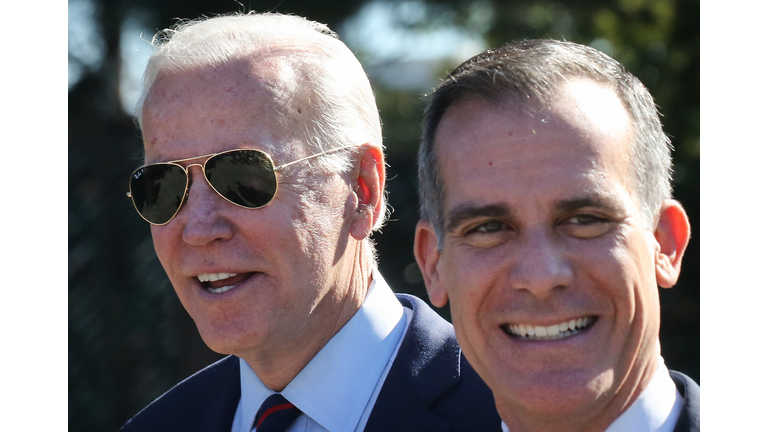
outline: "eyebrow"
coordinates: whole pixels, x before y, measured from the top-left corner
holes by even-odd
[[[470,204],[462,204],[451,210],[448,214],[446,220],[446,228],[449,233],[466,221],[477,218],[486,217],[501,217],[510,216],[512,212],[509,206],[504,203],[496,203],[486,205],[478,206]]]
[[[559,200],[555,202],[554,208],[561,212],[567,212],[576,210],[587,207],[592,207],[604,209],[614,212],[621,212],[622,208],[619,202],[611,196],[602,194],[591,194],[571,199],[567,199]]]

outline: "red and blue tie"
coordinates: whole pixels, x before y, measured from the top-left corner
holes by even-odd
[[[302,412],[281,395],[276,393],[270,396],[264,401],[256,415],[251,430],[259,432],[284,432]]]

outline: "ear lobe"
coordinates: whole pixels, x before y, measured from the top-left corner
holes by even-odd
[[[680,203],[674,200],[666,200],[662,205],[659,221],[654,232],[654,236],[659,246],[656,255],[656,277],[658,285],[664,288],[671,288],[677,282],[680,272],[682,258],[690,238],[690,224],[686,213]]]
[[[362,150],[357,169],[353,169],[352,173],[357,173],[357,178],[352,180],[356,186],[355,193],[357,197],[357,203],[353,217],[351,229],[351,235],[358,240],[362,240],[368,237],[383,210],[382,201],[385,178],[384,156],[380,147],[365,145]]]
[[[448,296],[439,274],[438,265],[440,258],[440,252],[437,245],[437,236],[432,227],[432,226],[422,220],[417,223],[414,245],[414,254],[420,269],[432,304],[437,307],[442,307],[446,305],[448,301]]]

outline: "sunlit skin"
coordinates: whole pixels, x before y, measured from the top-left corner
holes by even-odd
[[[632,132],[628,114],[612,91],[591,82],[577,81],[562,86],[555,103],[533,115],[477,100],[464,99],[451,106],[441,120],[435,141],[445,194],[446,234],[442,250],[438,250],[435,230],[423,221],[417,226],[415,251],[432,303],[441,307],[450,299],[451,315],[463,352],[494,393],[498,411],[511,431],[603,431],[639,394],[657,369],[659,308],[657,284],[667,288],[675,284],[689,229],[685,213],[676,201],[667,200],[661,210],[658,228],[648,229],[633,187],[628,162]],[[509,325],[549,326],[584,317],[594,324],[574,335],[555,340],[525,340],[504,330]]]
[[[246,360],[268,387],[280,391],[355,313],[365,297],[372,269],[366,254],[366,239],[378,214],[384,175],[381,149],[365,145],[350,174],[332,175],[311,169],[309,163],[301,162],[280,173],[277,197],[262,209],[242,209],[221,198],[205,181],[199,167],[190,167],[192,182],[186,203],[170,224],[151,227],[155,250],[182,304],[194,320],[205,343],[218,353],[233,354]],[[277,165],[308,156],[301,130],[311,111],[296,94],[293,64],[279,58],[231,61],[227,64],[159,76],[150,91],[143,110],[143,134],[147,163],[182,159],[238,148],[255,148],[269,153]],[[203,285],[196,276],[208,273],[237,273],[233,279]],[[233,289],[217,295],[205,290],[206,286],[216,287],[234,285]],[[368,192],[362,201],[354,192],[362,182]],[[184,164],[203,162],[195,159]]]

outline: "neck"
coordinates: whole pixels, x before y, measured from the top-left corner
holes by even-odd
[[[301,329],[301,337],[295,338],[288,342],[273,345],[270,349],[263,349],[243,357],[265,385],[275,391],[282,391],[353,316],[362,305],[372,280],[373,264],[372,254],[366,241],[356,242],[353,254],[345,254],[335,267],[326,276],[326,281],[317,291],[325,293],[318,298],[303,322],[294,324]]]

